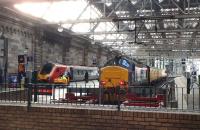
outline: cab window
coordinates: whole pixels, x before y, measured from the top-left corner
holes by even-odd
[[[44,65],[40,72],[40,74],[49,74],[52,70],[54,66],[52,63],[48,63]]]
[[[119,62],[120,65],[127,68],[130,68],[130,64],[128,60],[124,59],[120,59]]]

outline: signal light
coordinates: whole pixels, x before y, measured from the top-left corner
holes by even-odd
[[[18,72],[21,73],[25,73],[25,65],[21,63],[18,65]]]

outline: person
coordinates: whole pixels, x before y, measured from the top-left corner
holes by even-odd
[[[88,80],[89,76],[87,71],[86,70],[85,77],[85,82],[88,83]]]
[[[62,80],[62,83],[67,82],[68,82],[66,76],[64,75],[60,75],[60,79]]]
[[[67,77],[70,79],[68,80],[72,80],[72,78],[70,72],[67,72]]]

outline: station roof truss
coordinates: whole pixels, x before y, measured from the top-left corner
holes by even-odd
[[[82,35],[90,37],[93,42],[100,42],[104,45],[109,47],[115,50],[119,50],[123,53],[127,55],[134,56],[145,56],[149,57],[153,56],[158,57],[158,56],[167,57],[199,57],[200,55],[200,10],[200,0],[83,0],[87,3],[83,8],[76,17],[75,19],[68,19],[63,21],[59,23],[66,27],[67,29],[72,30],[73,35]],[[80,26],[80,24],[88,24],[89,29],[82,31],[74,31],[73,29]],[[96,15],[90,14],[91,16],[87,17],[83,17],[85,11],[92,8],[96,11]],[[0,0],[0,2],[6,5],[9,3],[3,2],[4,0]],[[8,0],[11,4],[14,0]],[[55,0],[52,2],[61,1],[63,0]],[[105,29],[98,29],[101,24],[101,28]],[[23,2],[23,0],[19,0],[17,1]],[[74,1],[78,0],[71,0]]]

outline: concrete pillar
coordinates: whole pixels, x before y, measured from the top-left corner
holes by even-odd
[[[70,52],[71,42],[71,38],[66,38],[63,44],[62,55],[62,60],[63,64],[69,65],[70,63]]]

